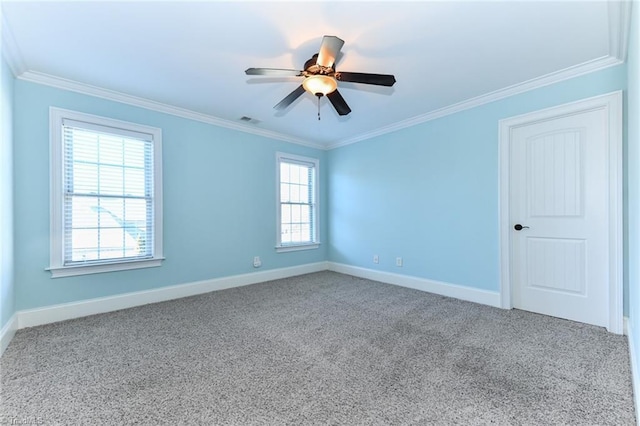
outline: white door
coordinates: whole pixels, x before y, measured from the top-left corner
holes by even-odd
[[[542,120],[510,128],[509,147],[509,202],[511,297],[513,307],[553,316],[606,327],[610,326],[611,269],[610,204],[610,145],[609,114],[604,107]]]

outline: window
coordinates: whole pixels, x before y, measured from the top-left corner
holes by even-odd
[[[281,251],[287,251],[317,248],[319,244],[318,239],[318,160],[310,158],[278,153],[277,158],[278,199],[277,226],[278,239],[276,250]]]
[[[159,129],[51,107],[51,235],[50,270],[53,278],[66,276],[159,266],[162,260],[161,145],[161,133]]]

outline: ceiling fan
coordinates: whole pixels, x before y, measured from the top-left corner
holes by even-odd
[[[285,109],[306,91],[318,97],[318,104],[322,96],[326,96],[337,111],[339,115],[346,115],[350,113],[351,109],[337,89],[337,81],[351,82],[392,87],[396,81],[394,75],[347,72],[339,72],[335,70],[335,61],[345,41],[337,37],[324,35],[319,52],[306,62],[303,70],[267,68],[249,68],[244,72],[248,75],[281,76],[289,76],[304,77],[302,84],[273,107],[279,110]],[[318,111],[318,120],[320,116]]]

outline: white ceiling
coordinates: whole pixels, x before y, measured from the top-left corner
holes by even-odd
[[[548,83],[621,62],[626,48],[627,5],[615,1],[555,1],[327,2],[234,2],[212,1],[186,2],[2,1],[4,50],[17,77],[86,92],[280,139],[323,147],[331,147],[359,140]],[[394,74],[398,82],[391,88],[339,82],[339,90],[353,111],[347,117],[339,117],[326,98],[321,100],[321,121],[317,120],[317,99],[307,92],[283,112],[272,107],[299,85],[302,79],[247,76],[244,71],[247,67],[300,68],[317,51],[323,35],[335,35],[346,41],[335,69],[342,71]],[[259,121],[254,124],[238,120],[244,115]]]

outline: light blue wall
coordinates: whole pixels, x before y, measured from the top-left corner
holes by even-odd
[[[639,76],[640,70],[640,10],[634,2],[632,9],[631,27],[628,51],[628,125],[627,129],[628,135],[628,152],[626,164],[628,175],[628,240],[629,255],[628,257],[629,307],[628,311],[630,332],[629,339],[636,351],[640,350],[640,80]],[[631,361],[640,366],[640,353],[635,352],[636,359]]]
[[[498,121],[504,118],[626,88],[626,66],[621,65],[538,89],[405,129],[330,151],[329,200],[329,260],[336,262],[499,292],[498,167]],[[404,259],[403,268],[396,267],[394,263],[398,255]],[[377,266],[371,261],[374,254],[381,256]]]
[[[326,243],[326,152],[235,131],[89,96],[18,80],[15,84],[14,134],[15,138],[14,156],[15,212],[15,272],[17,309],[20,310],[251,272],[253,257],[259,254],[263,262],[262,270],[286,267],[326,260],[326,244],[316,250],[282,253],[275,253],[276,232],[275,189],[275,151],[281,151],[319,158],[321,174],[321,241]],[[68,109],[163,128],[164,252],[166,259],[162,267],[55,279],[45,270],[49,261],[49,106]]]
[[[0,55],[1,60],[0,79],[0,194],[0,330],[4,327],[15,312],[14,299],[13,227],[13,190],[12,167],[13,161],[12,154],[13,136],[12,132],[13,126],[12,114],[13,104],[13,93],[14,81],[13,76],[3,56]]]
[[[255,254],[263,258],[263,270],[327,260],[498,292],[498,120],[579,99],[626,88],[626,66],[617,66],[365,141],[326,152],[260,137],[80,94],[17,80],[14,91],[14,148],[15,226],[15,257],[16,309],[26,309],[255,271],[250,263]],[[166,260],[163,267],[52,280],[45,270],[49,261],[49,138],[48,115],[50,105],[163,128],[164,146],[164,239]],[[275,151],[284,151],[321,159],[321,249],[303,252],[275,253]],[[403,268],[393,266],[396,256],[404,257]],[[380,255],[380,265],[372,264],[373,254]]]

